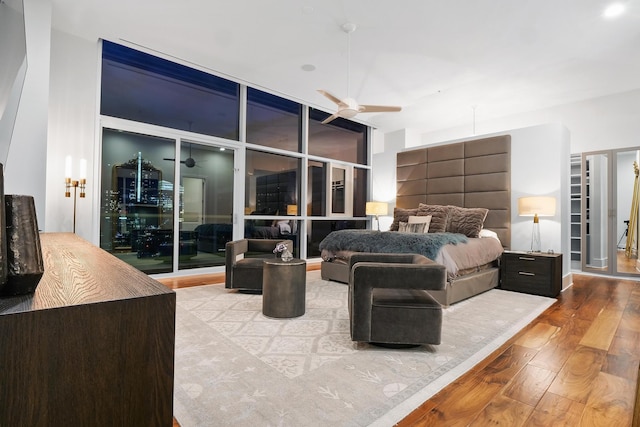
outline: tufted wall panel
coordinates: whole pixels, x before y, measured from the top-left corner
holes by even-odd
[[[504,135],[401,152],[397,154],[397,189],[396,206],[400,208],[415,208],[421,203],[429,204],[452,205],[469,208],[480,207],[490,209],[483,227],[495,231],[506,249],[510,247],[511,229],[510,225],[511,211],[511,135]]]

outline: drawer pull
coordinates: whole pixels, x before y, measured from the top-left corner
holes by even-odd
[[[533,273],[525,272],[521,272],[521,271],[517,273],[520,275],[531,276],[535,276],[535,274]]]
[[[531,257],[527,257],[521,256],[520,255],[519,260],[534,261],[535,261],[535,258]]]

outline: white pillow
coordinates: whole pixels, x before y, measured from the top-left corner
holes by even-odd
[[[499,241],[499,238],[496,232],[493,231],[488,229],[482,229],[481,231],[480,229],[479,236],[481,238],[494,238]]]
[[[290,226],[288,220],[286,221],[279,221],[278,220],[277,225],[281,234],[290,234],[291,232],[292,231]]]
[[[409,224],[405,222],[399,222],[399,227],[398,232],[403,233],[417,233],[421,234],[424,233],[424,230],[426,223],[417,223]]]
[[[429,228],[432,217],[432,215],[428,215],[426,216],[409,216],[408,219],[408,224],[425,224],[424,229],[424,233],[428,233]]]

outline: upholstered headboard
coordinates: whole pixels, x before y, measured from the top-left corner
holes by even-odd
[[[415,208],[421,203],[427,204],[452,205],[469,208],[485,208],[489,210],[483,227],[496,232],[505,248],[510,248],[511,226],[511,180],[510,176],[511,156],[511,135],[505,135],[442,145],[433,146],[397,153],[397,189],[396,206],[400,208]]]

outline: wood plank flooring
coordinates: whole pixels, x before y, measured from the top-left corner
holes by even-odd
[[[617,427],[640,426],[640,417],[633,411],[637,401],[637,383],[640,364],[640,282],[585,275],[574,275],[574,285],[562,292],[557,302],[500,348],[465,374],[421,405],[403,420],[397,426],[583,426],[613,425]],[[172,288],[224,282],[222,274],[159,280]],[[311,264],[310,269],[320,268]],[[174,419],[174,427],[179,425]]]

